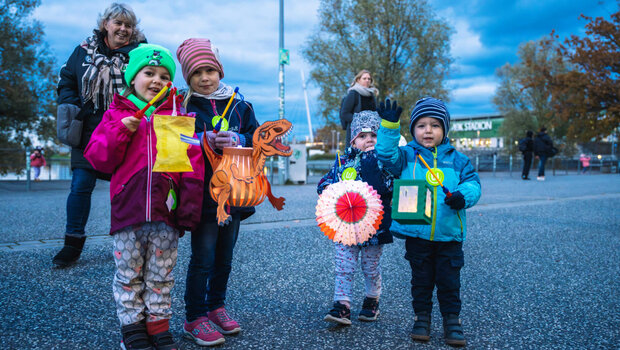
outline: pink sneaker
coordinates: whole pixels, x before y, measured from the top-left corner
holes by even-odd
[[[215,329],[213,327],[209,321],[208,317],[200,317],[193,322],[189,323],[185,320],[183,330],[184,328],[185,337],[193,341],[197,344],[203,346],[212,346],[224,343],[225,339],[223,335]]]
[[[223,306],[217,309],[208,313],[208,317],[216,326],[220,328],[221,333],[228,335],[239,333],[241,330],[241,328],[237,322],[231,318]]]

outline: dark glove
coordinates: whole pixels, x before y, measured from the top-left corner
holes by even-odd
[[[460,191],[455,191],[457,192],[453,192],[451,197],[445,197],[444,201],[451,209],[455,210],[459,210],[464,208],[465,206],[465,199],[463,195]]]
[[[386,99],[385,103],[383,102],[380,103],[378,111],[377,111],[381,118],[391,122],[399,122],[401,113],[402,114],[403,108],[398,106],[395,100],[391,105],[390,99]]]

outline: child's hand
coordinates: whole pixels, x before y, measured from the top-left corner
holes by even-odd
[[[456,191],[454,192],[453,192],[451,197],[445,197],[444,201],[451,209],[455,210],[459,210],[464,208],[465,206],[465,200],[463,195],[460,191]]]
[[[236,132],[224,131],[220,131],[214,136],[216,136],[214,141],[215,143],[216,148],[224,150],[222,149],[225,147],[234,147],[238,145],[239,143],[239,137]]]
[[[216,134],[212,131],[207,131],[209,132],[205,132],[205,134],[207,141],[208,144],[211,149],[215,149],[215,142]]]
[[[132,132],[135,132],[138,128],[140,124],[141,120],[136,118],[133,116],[128,116],[130,117],[126,117],[121,120],[125,127]]]
[[[391,122],[399,122],[401,113],[402,115],[403,108],[398,106],[395,100],[392,105],[390,99],[386,99],[385,102],[381,102],[377,111],[381,118]]]

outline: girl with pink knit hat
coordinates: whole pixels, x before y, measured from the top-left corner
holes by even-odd
[[[224,335],[238,334],[242,328],[230,315],[225,307],[227,285],[232,266],[233,252],[239,232],[240,221],[255,213],[254,207],[246,208],[229,207],[232,220],[223,226],[219,226],[216,217],[217,204],[211,197],[207,187],[203,194],[203,207],[200,225],[191,234],[191,256],[188,270],[185,297],[186,309],[186,320],[184,326],[186,337],[203,346],[213,346],[224,342]],[[181,65],[183,76],[189,87],[184,102],[187,112],[196,112],[196,133],[207,132],[207,139],[212,149],[221,152],[224,148],[237,146],[252,147],[252,136],[258,126],[251,103],[235,97],[224,118],[222,130],[214,134],[214,117],[221,116],[234,92],[233,88],[223,83],[224,71],[218,52],[209,39],[192,38],[184,41],[177,50],[177,57]],[[209,162],[205,162],[205,182],[209,184],[213,171]]]

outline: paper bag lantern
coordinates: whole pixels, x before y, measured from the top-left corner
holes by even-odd
[[[155,164],[153,170],[155,172],[192,172],[193,170],[187,152],[189,144],[182,141],[180,135],[194,135],[195,119],[191,117],[184,116],[154,115],[153,120],[153,124],[157,141],[156,145],[157,153]]]
[[[392,219],[402,224],[409,224],[426,225],[431,224],[433,191],[431,186],[424,180],[394,180],[394,187],[392,209]]]

